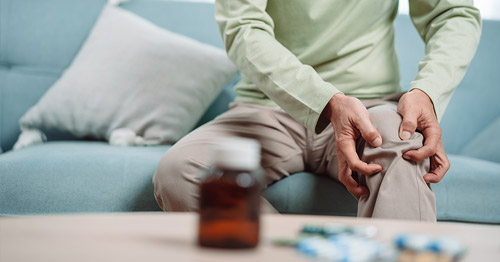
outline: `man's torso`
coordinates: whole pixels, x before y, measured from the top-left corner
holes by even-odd
[[[316,0],[312,1],[296,0],[268,0],[266,11],[272,18],[274,23],[274,31],[276,40],[293,53],[302,63],[312,66],[325,82],[329,82],[346,94],[360,98],[378,98],[400,91],[399,74],[399,67],[394,46],[394,37],[393,22],[397,12],[397,0]],[[237,101],[276,106],[262,91],[243,75],[242,80],[235,89],[238,95]]]

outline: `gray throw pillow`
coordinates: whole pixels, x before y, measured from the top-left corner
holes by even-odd
[[[222,50],[196,41],[184,36],[165,30],[130,12],[112,5],[107,5],[103,10],[89,36],[74,60],[61,77],[20,120],[22,133],[15,146],[16,149],[44,141],[44,134],[39,130],[56,130],[70,133],[75,136],[111,140],[120,145],[149,145],[174,143],[191,130],[224,86],[235,77],[237,70]]]

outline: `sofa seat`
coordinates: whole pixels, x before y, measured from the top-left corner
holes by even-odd
[[[119,147],[111,146],[104,142],[88,141],[54,141],[3,154],[0,160],[0,214],[29,214],[79,212],[103,212],[160,211],[153,197],[153,186],[151,178],[160,159],[171,146],[143,147]],[[440,183],[431,185],[436,194],[438,219],[443,220],[500,223],[498,219],[500,192],[497,187],[500,182],[500,164],[493,162],[457,155],[450,155],[451,169]],[[263,194],[281,213],[313,214],[355,216],[357,203],[341,183],[327,177],[303,172],[289,176],[265,190]],[[476,177],[481,173],[481,178]]]
[[[104,142],[86,141],[60,141],[45,143],[20,150],[3,153],[0,161],[0,214],[26,214],[49,213],[82,212],[107,212],[144,211],[160,210],[153,196],[153,186],[151,178],[160,159],[171,146],[145,147],[114,147]]]
[[[500,223],[500,191],[497,185],[500,185],[500,163],[459,155],[448,155],[451,165],[450,169],[441,182],[431,185],[436,194],[437,210],[438,220],[465,221],[470,221],[488,223]]]

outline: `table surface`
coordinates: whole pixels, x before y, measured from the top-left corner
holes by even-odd
[[[378,229],[377,238],[383,241],[389,241],[397,234],[403,232],[414,232],[423,233],[433,236],[449,236],[458,238],[467,246],[468,252],[462,261],[500,261],[500,225],[490,225],[455,223],[429,223],[409,221],[326,216],[286,215],[275,214],[262,216],[261,242],[258,248],[250,250],[224,250],[197,247],[196,242],[198,216],[194,213],[172,213],[155,212],[151,213],[125,213],[5,217],[0,217],[0,261],[156,261],[232,261],[272,261],[278,258],[282,261],[307,261],[294,248],[273,246],[270,241],[278,237],[294,237],[304,224],[343,223],[349,225],[375,225]]]

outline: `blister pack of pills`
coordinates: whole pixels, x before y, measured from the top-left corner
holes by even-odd
[[[301,255],[316,261],[331,261],[354,262],[376,261],[393,262],[391,261],[404,262],[446,262],[459,261],[466,252],[465,246],[457,240],[449,237],[432,237],[427,235],[410,233],[400,234],[394,237],[392,242],[383,242],[376,239],[377,228],[373,226],[351,226],[339,224],[328,224],[326,225],[305,225],[300,231],[297,237],[293,238],[288,238],[276,239],[272,242],[277,245],[282,245],[295,247]]]

